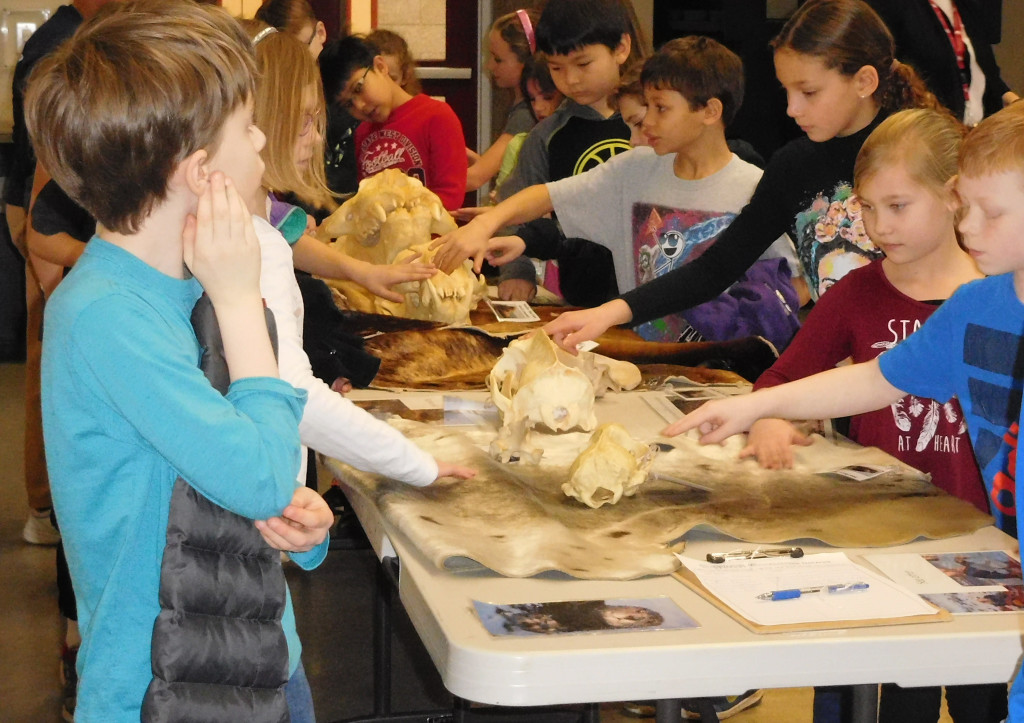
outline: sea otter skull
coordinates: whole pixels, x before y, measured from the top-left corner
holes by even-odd
[[[633,388],[640,383],[640,372],[634,365],[587,352],[572,356],[554,344],[544,331],[537,331],[529,336],[513,341],[505,350],[487,378],[491,397],[502,418],[502,425],[497,438],[491,445],[491,453],[505,463],[517,455],[536,463],[542,454],[539,449],[527,448],[527,437],[532,428],[542,425],[555,433],[578,428],[589,432],[597,425],[594,410],[595,399],[609,389]]]
[[[655,452],[653,447],[633,439],[621,424],[607,424],[599,427],[592,437],[589,445],[574,462],[569,471],[569,478],[562,486],[563,493],[595,509],[605,504],[615,504],[624,496],[632,496],[646,480]]]

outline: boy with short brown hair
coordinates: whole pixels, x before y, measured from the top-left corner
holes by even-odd
[[[532,221],[553,210],[566,236],[596,243],[611,252],[618,289],[626,291],[687,263],[706,251],[747,203],[763,172],[731,153],[724,132],[742,103],[744,80],[741,59],[712,38],[693,36],[671,40],[645,62],[640,77],[647,109],[642,128],[651,146],[633,149],[583,173],[522,190],[434,243],[441,246],[433,261],[444,271],[468,257],[502,266],[522,254],[563,260],[566,252],[532,232],[529,223],[519,227],[516,236],[489,238],[505,225]],[[799,324],[793,312],[800,305],[790,278],[797,261],[789,239],[782,235],[730,290],[708,303],[636,328],[639,334],[652,341],[724,341],[751,335],[763,336],[781,349],[788,343]]]
[[[221,9],[180,0],[140,0],[110,4],[34,72],[27,96],[27,122],[40,161],[74,200],[99,220],[100,230],[48,303],[43,352],[43,422],[53,493],[77,597],[83,642],[78,659],[79,682],[76,721],[137,722],[156,667],[154,627],[165,601],[160,562],[170,545],[169,520],[178,478],[217,506],[253,521],[265,540],[290,551],[302,567],[313,567],[323,559],[331,514],[317,494],[294,486],[299,464],[298,423],[306,396],[279,379],[259,289],[259,249],[243,197],[261,184],[263,135],[252,123],[254,67],[250,44],[235,21]],[[189,317],[204,289],[217,315],[230,382],[225,396],[216,391],[198,367],[203,352]],[[291,686],[301,675],[298,640],[283,577],[269,577],[280,581],[280,645],[253,657],[278,667],[291,709]],[[185,657],[205,661],[214,647],[184,638]],[[218,617],[227,603],[214,586],[207,597]],[[232,681],[204,688],[236,690]],[[242,712],[232,709],[225,718],[242,719]],[[232,589],[231,604],[238,605],[240,590]],[[168,706],[174,692],[155,703]]]

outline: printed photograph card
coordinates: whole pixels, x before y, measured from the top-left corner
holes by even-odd
[[[540,321],[539,317],[526,301],[501,301],[488,299],[487,303],[490,308],[499,322],[523,322]]]
[[[540,602],[501,604],[473,601],[475,610],[484,627],[494,636],[526,636],[685,629],[699,627],[698,623],[681,609],[671,598],[664,597],[649,598]]]
[[[955,614],[961,614],[1024,611],[1024,580],[1020,562],[1005,551],[979,551],[971,552],[920,554],[882,554],[866,555],[865,559],[899,584],[919,594],[927,600]]]

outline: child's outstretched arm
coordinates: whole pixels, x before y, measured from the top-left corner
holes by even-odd
[[[524,253],[526,246],[525,242],[520,236],[503,236],[490,239],[487,244],[486,259],[491,265],[499,267],[504,265],[518,258]]]
[[[475,191],[493,178],[498,172],[502,159],[509,144],[513,138],[513,134],[505,132],[501,134],[493,144],[482,154],[475,154],[477,159],[471,159],[467,174],[467,192]]]
[[[871,361],[829,370],[794,382],[727,399],[708,402],[665,429],[663,435],[672,436],[694,429],[700,430],[702,444],[718,443],[735,434],[747,431],[756,420],[768,417],[791,419],[820,419],[855,415],[883,408],[904,396],[904,392],[891,385],[882,374],[877,359]]]
[[[219,172],[214,172],[199,200],[196,216],[188,216],[183,232],[184,262],[209,296],[217,315],[231,381],[251,377],[278,377],[278,368],[267,329],[260,286],[260,249],[250,214],[231,181]]]
[[[280,515],[263,520],[256,520],[255,525],[266,542],[272,547],[281,551],[297,553],[311,551],[325,540],[334,521],[334,514],[321,495],[309,487],[301,486],[295,489],[291,502]],[[459,465],[438,461],[438,473],[437,478],[448,477],[465,480],[476,476],[476,470]]]
[[[25,225],[25,239],[29,254],[28,261],[38,268],[40,260],[59,267],[55,274],[58,282],[62,269],[73,266],[84,251],[85,244],[73,237],[69,229],[79,220],[70,216],[80,210],[52,180],[42,164],[37,164],[34,179],[28,215]],[[36,216],[41,206],[46,206],[47,222],[40,225]],[[44,289],[47,295],[53,290],[52,286]],[[55,202],[63,202],[58,207],[54,207]],[[37,273],[37,278],[47,278]],[[37,226],[46,227],[42,231]],[[80,211],[84,218],[85,212]]]
[[[632,311],[623,299],[614,299],[597,307],[563,313],[544,326],[543,330],[562,348],[572,354],[576,354],[576,347],[579,343],[596,339],[612,326],[628,323],[632,318]]]
[[[466,225],[436,239],[431,245],[432,250],[440,248],[432,261],[445,273],[450,273],[468,258],[474,258],[474,270],[479,274],[487,249],[487,241],[505,225],[525,223],[552,211],[553,205],[547,188],[543,183],[526,188],[486,212],[476,217]]]
[[[310,235],[304,234],[292,247],[295,268],[321,277],[346,279],[358,283],[374,294],[391,301],[400,302],[405,298],[390,289],[394,285],[410,281],[419,281],[433,276],[437,270],[434,265],[418,262],[419,255],[408,257],[398,263],[387,265],[377,265],[353,258],[329,247]]]

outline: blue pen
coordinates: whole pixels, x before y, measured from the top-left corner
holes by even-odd
[[[796,599],[803,595],[822,592],[833,594],[862,591],[869,589],[869,584],[864,582],[846,583],[804,588],[786,589],[767,592],[757,595],[757,599],[772,601],[776,601]]]

